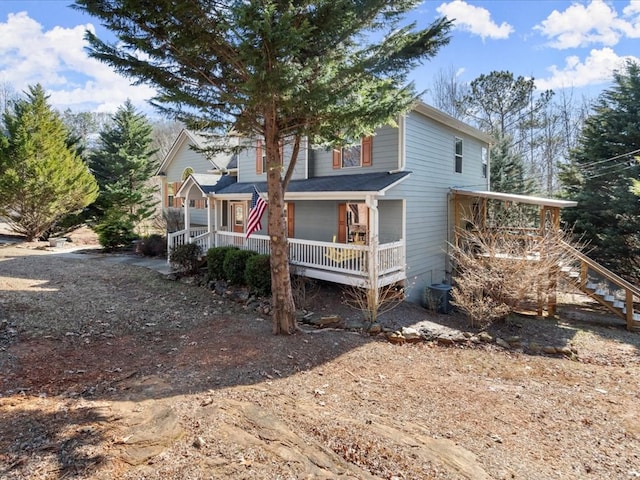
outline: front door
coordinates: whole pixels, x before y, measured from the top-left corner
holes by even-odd
[[[233,232],[238,233],[244,233],[245,229],[245,206],[243,202],[231,202],[232,222],[232,226]]]

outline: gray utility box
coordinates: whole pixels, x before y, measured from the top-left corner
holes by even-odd
[[[452,312],[451,297],[451,292],[452,286],[448,284],[439,283],[441,284],[433,284],[428,287],[425,292],[425,297],[424,306],[440,313],[448,314]]]

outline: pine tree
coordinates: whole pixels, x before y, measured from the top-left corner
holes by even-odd
[[[562,179],[566,196],[578,201],[578,207],[563,210],[563,220],[574,227],[575,234],[588,243],[593,250],[591,254],[599,261],[618,273],[633,279],[640,279],[640,200],[632,193],[633,180],[640,178],[640,166],[634,157],[640,148],[640,64],[629,61],[623,70],[614,73],[614,86],[601,94],[594,109],[594,114],[587,118],[576,149],[572,153],[571,162],[563,173]]]
[[[58,114],[51,108],[44,90],[41,85],[30,87],[25,99],[16,100],[3,117],[5,135],[0,144],[0,213],[7,217],[15,232],[26,235],[28,241],[41,237],[64,215],[82,209],[95,200],[98,190],[95,179],[74,149],[69,147],[68,133]]]
[[[513,142],[507,137],[498,137],[498,141],[491,147],[491,157],[490,180],[491,190],[499,192],[527,195],[533,194],[535,190],[535,183],[525,175],[525,168],[522,156],[515,152],[508,146]]]
[[[152,126],[143,114],[139,113],[128,99],[112,117],[112,121],[100,132],[97,147],[90,155],[89,164],[100,186],[100,192],[96,205],[99,221],[105,217],[116,218],[119,214],[125,220],[135,225],[154,215],[156,203],[155,194],[157,187],[149,182],[157,167],[155,160],[155,152],[152,148]]]
[[[432,57],[447,40],[452,23],[443,17],[422,30],[404,20],[406,13],[420,4],[418,0],[343,0],[293,1],[271,0],[232,2],[201,0],[158,0],[151,2],[124,0],[77,0],[78,8],[98,17],[119,39],[118,45],[105,43],[88,31],[87,35],[92,56],[111,65],[119,72],[151,84],[160,92],[154,100],[156,106],[192,128],[209,130],[223,135],[232,129],[243,136],[264,138],[267,168],[268,211],[272,277],[273,333],[292,333],[296,330],[295,311],[290,280],[284,205],[284,196],[304,137],[316,144],[342,144],[372,133],[376,127],[392,122],[414,102],[417,93],[407,81],[408,72],[421,61]],[[279,152],[283,141],[293,146],[287,171]]]

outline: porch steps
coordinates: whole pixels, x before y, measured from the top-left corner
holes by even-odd
[[[567,255],[559,266],[559,272],[567,281],[608,309],[613,313],[625,321],[628,330],[640,331],[640,289],[615,274],[567,244],[563,242],[561,246]],[[631,307],[628,312],[627,306]]]

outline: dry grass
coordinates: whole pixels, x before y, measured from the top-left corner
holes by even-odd
[[[490,345],[442,347],[433,342],[399,346],[385,342],[384,337],[330,330],[284,337],[270,335],[270,320],[220,298],[203,288],[169,281],[150,271],[94,258],[67,258],[32,248],[0,247],[0,320],[6,320],[0,338],[0,477],[8,479],[73,478],[108,479],[291,478],[472,479],[633,478],[640,473],[640,402],[636,378],[640,375],[639,336],[610,323],[592,304],[562,307],[558,319],[518,317],[491,327],[492,335],[518,335],[545,344],[574,345],[579,353],[573,360],[557,356],[531,355]],[[167,406],[176,415],[183,435],[162,445],[159,452],[136,466],[123,462],[123,454],[131,445],[132,416]],[[428,320],[461,326],[461,318],[400,306],[380,321],[396,325]],[[340,298],[323,297],[320,290],[310,306],[325,315],[340,307]],[[466,466],[458,469],[448,452]]]

